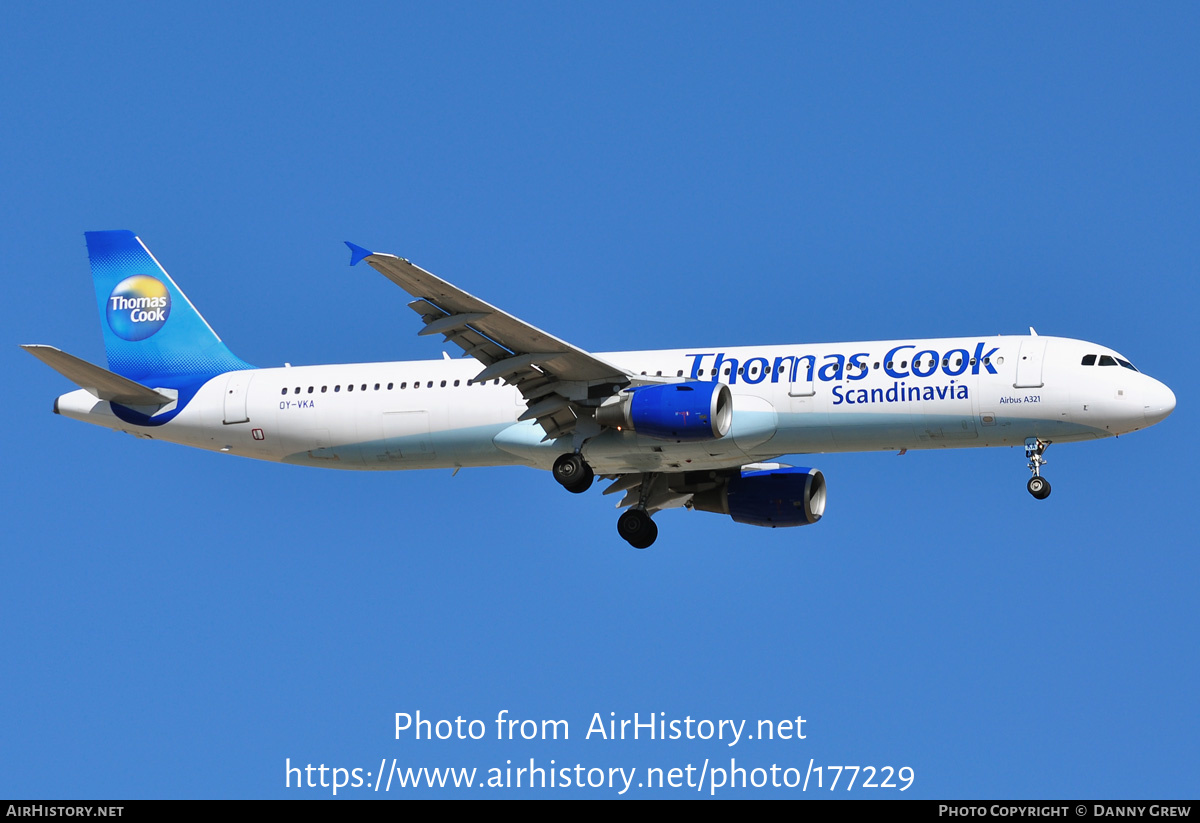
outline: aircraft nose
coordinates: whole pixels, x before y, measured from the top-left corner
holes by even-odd
[[[1176,404],[1176,397],[1170,388],[1157,380],[1153,380],[1151,385],[1146,393],[1144,403],[1144,414],[1147,424],[1151,425],[1160,422],[1172,413]]]

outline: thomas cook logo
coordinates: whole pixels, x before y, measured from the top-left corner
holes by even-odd
[[[152,336],[164,325],[170,313],[170,296],[165,284],[148,275],[134,275],[120,282],[108,298],[106,311],[108,324],[114,333],[125,340],[138,341]]]

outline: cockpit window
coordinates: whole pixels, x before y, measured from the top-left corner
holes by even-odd
[[[1116,357],[1105,355],[1088,354],[1082,357],[1081,365],[1086,366],[1096,365],[1099,358],[1099,366],[1120,366],[1138,373],[1138,370],[1129,361]]]

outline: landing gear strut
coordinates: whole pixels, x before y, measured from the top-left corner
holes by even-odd
[[[578,453],[560,455],[554,463],[552,472],[555,480],[569,492],[578,494],[587,491],[593,483],[594,477],[594,472]]]
[[[1045,441],[1038,438],[1027,438],[1025,444],[1026,457],[1029,461],[1028,466],[1033,475],[1027,483],[1027,489],[1032,496],[1039,500],[1047,498],[1051,492],[1051,485],[1046,479],[1041,477],[1041,467],[1047,463],[1043,456],[1051,441]]]
[[[657,526],[644,509],[634,508],[623,513],[617,523],[618,533],[633,547],[639,549],[646,549],[655,542],[658,534]]]

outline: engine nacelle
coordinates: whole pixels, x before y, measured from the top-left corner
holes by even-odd
[[[691,505],[698,510],[726,514],[739,523],[775,528],[806,525],[817,522],[823,515],[826,499],[826,487],[822,472],[813,468],[785,467],[775,469],[745,472],[730,478],[721,486],[694,495]]]
[[[597,410],[596,421],[604,426],[625,428],[656,439],[690,441],[718,439],[728,434],[732,421],[732,398],[728,385],[718,382],[688,382],[673,384],[641,386],[626,390],[615,401],[610,401]]]

